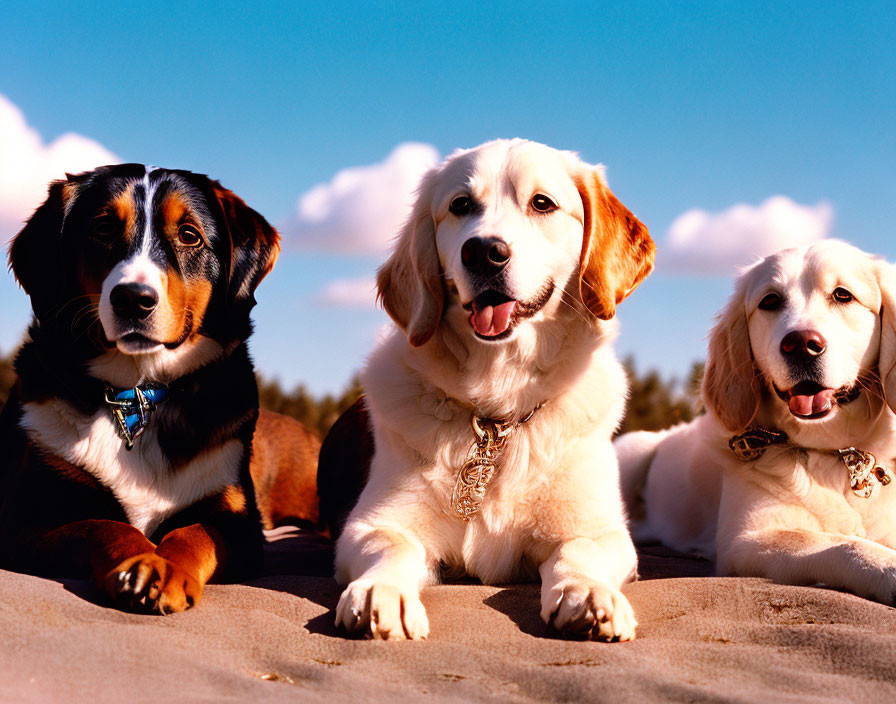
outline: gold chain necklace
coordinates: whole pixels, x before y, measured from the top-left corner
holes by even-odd
[[[847,469],[850,488],[854,495],[860,498],[870,498],[878,484],[883,487],[891,483],[893,478],[890,470],[879,464],[874,454],[852,447],[835,450],[813,450],[823,454],[834,455],[839,457]],[[729,439],[729,448],[742,462],[751,462],[759,459],[771,445],[781,445],[788,449],[807,450],[801,447],[787,442],[787,436],[784,432],[757,427]]]
[[[477,416],[475,413],[471,414],[471,423],[475,438],[467,459],[462,466],[457,475],[451,498],[451,508],[456,515],[465,521],[470,521],[472,516],[480,511],[488,485],[494,474],[498,457],[504,448],[507,440],[511,433],[522,424],[528,422],[532,417],[545,403],[541,403],[518,422],[512,423]]]

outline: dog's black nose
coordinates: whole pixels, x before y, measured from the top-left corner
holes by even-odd
[[[481,275],[493,275],[499,273],[507,264],[511,255],[510,249],[506,242],[496,237],[475,237],[467,240],[462,246],[461,257],[463,265],[473,273]]]
[[[116,314],[133,319],[143,319],[149,316],[158,304],[159,297],[155,289],[145,284],[139,283],[118,284],[110,291],[110,302]]]
[[[826,339],[816,330],[796,330],[788,333],[781,341],[780,349],[783,356],[788,359],[801,360],[808,360],[822,355],[826,349]]]

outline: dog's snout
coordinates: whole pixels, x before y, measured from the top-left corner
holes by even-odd
[[[133,319],[143,319],[149,316],[156,307],[159,300],[158,294],[154,288],[148,285],[140,283],[117,284],[110,292],[110,302],[115,313]]]
[[[810,359],[822,355],[826,349],[826,339],[816,330],[794,330],[785,335],[781,342],[780,349],[785,358],[796,359]]]
[[[506,242],[496,237],[475,237],[467,240],[463,245],[461,251],[461,258],[464,266],[473,273],[483,275],[493,275],[503,270],[509,261],[511,254],[510,248]]]

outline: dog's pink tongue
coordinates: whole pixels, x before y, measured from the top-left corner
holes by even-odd
[[[485,337],[493,337],[505,332],[509,326],[511,316],[515,308],[516,301],[510,301],[494,306],[477,306],[474,302],[470,322],[476,332]]]
[[[789,400],[789,409],[793,414],[801,416],[810,416],[830,409],[832,404],[832,398],[834,393],[834,389],[825,389],[813,395],[792,395]]]

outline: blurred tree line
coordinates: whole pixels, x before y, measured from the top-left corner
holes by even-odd
[[[697,412],[700,386],[704,367],[703,363],[694,363],[686,378],[681,382],[675,379],[664,379],[655,369],[642,374],[638,373],[633,359],[629,357],[622,362],[629,379],[630,393],[625,416],[618,432],[620,434],[637,430],[657,430],[692,420]]]
[[[620,433],[636,430],[655,430],[691,420],[694,416],[704,364],[694,364],[685,380],[665,379],[655,370],[639,373],[632,358],[628,358],[623,363],[630,380],[630,396],[625,417],[620,428]],[[314,396],[302,383],[286,391],[276,379],[269,379],[259,375],[258,380],[261,407],[296,418],[322,438],[341,413],[353,403],[362,392],[359,378],[356,374],[339,395]],[[0,355],[0,405],[5,401],[15,381],[12,363],[14,354]]]
[[[300,421],[323,438],[341,413],[350,407],[363,392],[357,373],[350,381],[346,388],[337,396],[327,394],[321,397],[317,397],[310,393],[304,385],[298,384],[290,391],[284,390],[277,379],[266,379],[259,374],[258,379],[260,407],[290,416]]]

